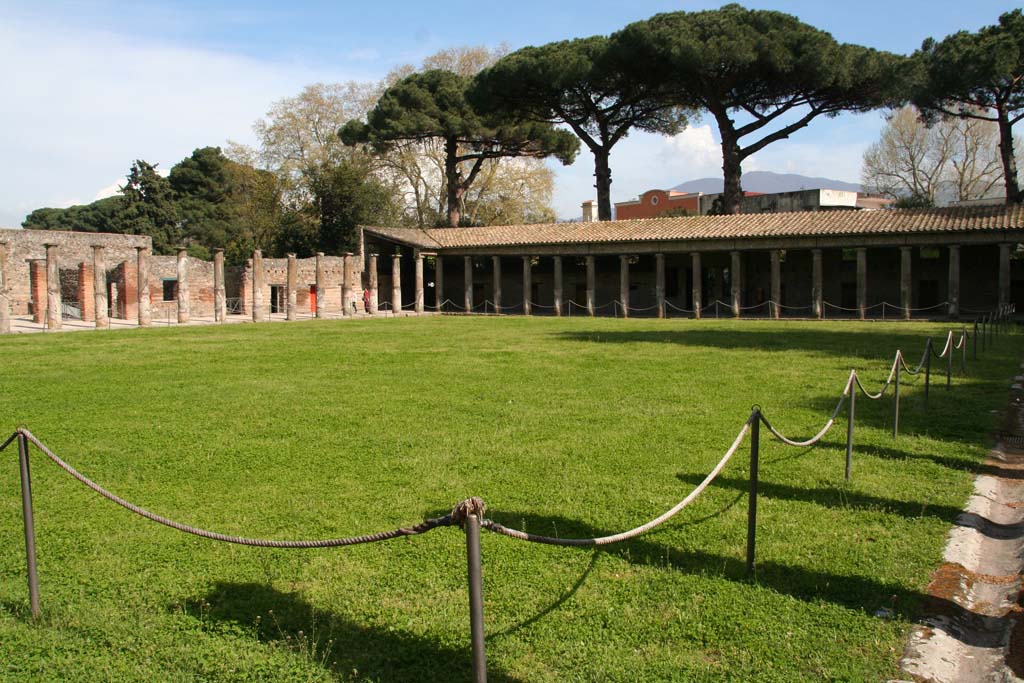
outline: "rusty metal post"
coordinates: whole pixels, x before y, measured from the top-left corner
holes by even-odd
[[[952,358],[954,351],[954,346],[952,342],[952,336],[949,336],[950,344],[947,352],[946,383],[946,388],[948,392],[951,387],[951,382],[952,364],[953,366]]]
[[[900,385],[901,375],[902,355],[897,360],[895,375],[894,394],[893,438],[896,439],[898,437],[900,406]]]
[[[486,663],[483,612],[481,555],[480,542],[480,518],[475,514],[468,514],[465,527],[467,546],[472,654],[474,676],[473,683],[486,683]]]
[[[932,340],[929,338],[926,345],[925,360],[925,375],[924,398],[924,404],[925,410],[927,410],[930,391],[930,385],[931,363],[933,351],[932,344]]]
[[[849,482],[851,477],[854,430],[856,393],[857,389],[856,381],[850,382],[850,396],[847,431],[846,453],[845,474],[845,480]]]
[[[973,360],[977,361],[978,339],[978,322],[975,318],[973,329],[973,333],[972,337],[973,347],[972,356],[973,354]]]
[[[40,615],[39,594],[39,586],[35,546],[34,520],[32,506],[31,481],[28,453],[28,438],[20,431],[17,438],[18,442],[23,511],[24,529],[30,604],[32,616],[37,619]]]
[[[749,577],[753,574],[755,560],[756,526],[759,468],[759,427],[761,419],[760,407],[755,406],[751,418],[750,470],[748,504],[748,523],[746,572]]]

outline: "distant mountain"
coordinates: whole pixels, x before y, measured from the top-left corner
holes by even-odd
[[[858,192],[862,190],[858,184],[818,177],[809,177],[797,174],[783,174],[765,171],[751,171],[742,175],[741,184],[745,191],[768,193],[786,192],[807,189],[826,189],[845,190]],[[723,180],[719,178],[704,178],[685,182],[670,189],[675,191],[691,193],[699,192],[707,194],[719,193],[723,191]]]

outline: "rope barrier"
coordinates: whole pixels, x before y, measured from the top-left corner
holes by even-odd
[[[441,526],[449,526],[454,523],[452,514],[437,518],[427,519],[417,525],[371,534],[339,538],[314,540],[279,540],[252,538],[223,534],[180,523],[142,508],[114,494],[79,472],[54,453],[30,432],[26,429],[20,428],[5,442],[4,447],[21,434],[59,467],[90,489],[118,505],[149,520],[182,532],[213,540],[248,546],[276,548],[324,548],[345,546],[377,542],[401,537],[421,534]]]
[[[715,467],[693,491],[674,507],[647,523],[623,532],[602,537],[565,539],[534,534],[506,527],[491,520],[482,520],[481,526],[493,532],[519,540],[550,545],[565,546],[603,546],[629,540],[659,526],[677,514],[696,499],[718,475],[732,457],[751,428],[755,415],[751,415],[726,453]]]

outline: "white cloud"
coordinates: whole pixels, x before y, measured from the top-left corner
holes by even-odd
[[[144,159],[167,170],[197,147],[222,144],[228,139],[252,142],[251,124],[277,99],[297,93],[305,84],[318,81],[344,81],[360,74],[323,73],[299,64],[281,64],[206,50],[140,42],[115,34],[54,28],[14,20],[0,24],[0,61],[9,66],[0,72],[0,129],[5,130],[0,146],[0,225],[18,225],[26,212],[38,207],[60,205],[63,198],[92,196],[101,179],[123,174],[135,159]]]
[[[694,169],[697,173],[699,169],[716,169],[721,167],[721,145],[715,140],[710,124],[696,127],[688,127],[678,134],[667,138],[662,138],[664,145],[660,156],[663,162],[672,166],[680,166]]]

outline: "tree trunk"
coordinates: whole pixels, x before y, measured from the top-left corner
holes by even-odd
[[[454,137],[450,137],[445,140],[445,164],[447,199],[448,227],[458,227],[460,220],[460,182],[457,165],[458,148],[457,141]]]
[[[591,148],[595,159],[595,186],[597,191],[598,221],[610,221],[612,216],[610,196],[611,174],[609,163],[609,151],[602,147]]]
[[[1023,198],[1018,182],[1016,163],[1013,146],[1013,131],[1006,112],[998,109],[998,122],[1000,137],[1000,152],[1002,159],[1006,192],[1006,204],[1022,203]]]
[[[718,124],[722,140],[723,170],[724,189],[721,199],[721,214],[730,215],[740,213],[743,194],[741,183],[742,167],[741,169],[742,156],[740,147],[730,121],[726,118],[724,122],[719,120]]]

